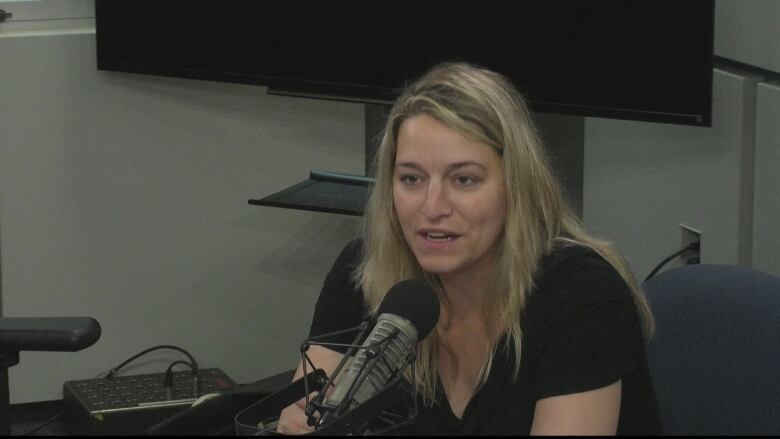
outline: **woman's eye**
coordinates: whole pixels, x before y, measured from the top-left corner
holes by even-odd
[[[460,175],[455,178],[456,183],[461,186],[471,186],[477,183],[479,181],[475,178],[470,176],[462,175]]]
[[[413,185],[419,182],[420,181],[420,177],[415,175],[401,175],[399,179],[401,182],[407,185]]]

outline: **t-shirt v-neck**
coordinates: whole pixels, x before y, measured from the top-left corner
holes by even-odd
[[[437,401],[434,406],[427,409],[434,418],[438,418],[444,428],[453,434],[462,434],[479,429],[479,423],[488,417],[493,412],[493,408],[489,401],[501,398],[507,378],[506,374],[514,364],[513,359],[508,358],[505,346],[508,337],[505,333],[498,343],[498,348],[486,380],[474,393],[468,402],[460,419],[455,415],[452,409],[440,378],[436,382],[436,389]]]

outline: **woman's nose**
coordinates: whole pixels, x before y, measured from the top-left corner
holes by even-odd
[[[423,215],[430,220],[435,220],[441,217],[450,215],[452,212],[452,208],[447,191],[445,186],[436,182],[432,182],[428,188],[425,201],[422,210]]]

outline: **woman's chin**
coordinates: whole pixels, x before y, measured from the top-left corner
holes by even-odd
[[[450,261],[434,260],[417,260],[423,270],[428,273],[438,275],[445,275],[457,272],[459,265],[454,263]]]

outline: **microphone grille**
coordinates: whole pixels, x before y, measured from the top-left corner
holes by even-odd
[[[438,297],[432,287],[425,281],[414,279],[408,279],[395,284],[387,293],[379,307],[377,315],[388,313],[397,315],[409,320],[418,332],[418,341],[425,338],[435,326],[439,318],[440,306]]]

